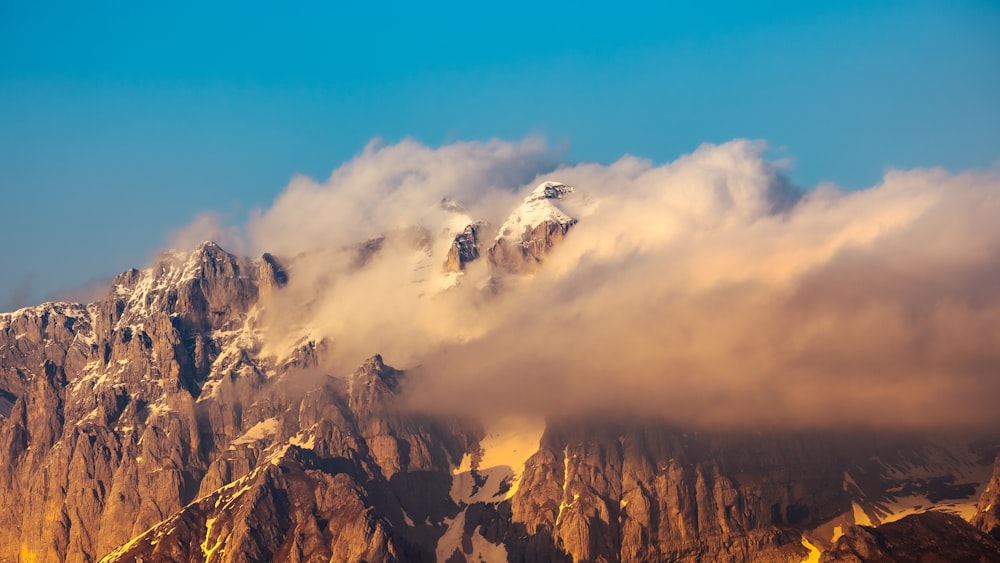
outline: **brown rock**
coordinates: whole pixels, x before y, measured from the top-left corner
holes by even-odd
[[[972,525],[1000,542],[1000,453],[995,458],[992,474],[977,505],[977,511],[971,521]]]
[[[451,272],[459,272],[464,270],[466,264],[479,258],[480,254],[479,239],[479,235],[482,225],[477,223],[469,225],[460,233],[456,236],[449,249],[444,266],[446,271]]]
[[[577,223],[574,221],[566,223],[560,223],[553,221],[545,221],[532,227],[526,227],[518,239],[498,238],[488,250],[487,255],[488,262],[494,271],[507,274],[527,274],[534,273],[540,266],[544,258],[559,242],[563,240],[571,227]]]

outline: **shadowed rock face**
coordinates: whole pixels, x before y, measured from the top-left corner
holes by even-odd
[[[1000,542],[1000,454],[998,454],[994,462],[992,475],[986,486],[977,506],[977,512],[971,522],[975,527]]]
[[[909,516],[897,521],[874,528],[865,526],[854,526],[847,529],[830,551],[822,555],[820,562],[827,563],[958,562],[979,562],[986,563],[1000,561],[1000,544],[982,533],[956,515],[932,511]]]
[[[870,497],[880,473],[876,467],[866,481],[860,470],[875,459],[890,463],[895,451],[916,451],[922,442],[884,442],[848,433],[694,433],[656,421],[552,420],[530,452],[517,485],[477,464],[471,471],[472,497],[456,494],[453,473],[467,454],[480,461],[484,430],[477,422],[414,413],[401,408],[400,394],[415,382],[374,355],[349,376],[333,377],[320,369],[327,343],[304,341],[274,355],[263,356],[262,325],[272,296],[295,274],[273,255],[254,260],[237,257],[208,242],[191,253],[167,253],[151,269],[121,273],[105,299],[90,305],[54,303],[0,315],[0,502],[0,561],[411,561],[501,559],[521,561],[801,561],[806,554],[801,534],[853,509],[844,474],[850,470]],[[986,532],[996,529],[993,507],[998,473],[982,497],[977,525]],[[539,245],[565,235],[572,222],[557,223],[561,234],[540,222]]]

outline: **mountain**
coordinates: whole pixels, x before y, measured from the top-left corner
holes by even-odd
[[[502,225],[487,253],[489,264],[496,271],[516,274],[531,273],[537,270],[546,254],[566,236],[570,228],[576,224],[578,219],[570,216],[559,207],[556,203],[575,195],[575,188],[558,182],[546,182],[541,184],[527,196],[520,206],[512,212]]]
[[[988,433],[935,435],[841,430],[714,430],[686,428],[664,419],[563,414],[543,420],[521,415],[484,419],[416,410],[407,403],[407,391],[422,382],[374,351],[349,373],[332,372],[328,360],[339,342],[313,336],[308,327],[276,332],[270,328],[298,274],[315,255],[239,257],[208,241],[192,251],[167,251],[149,268],[121,273],[104,298],[93,304],[49,303],[0,315],[0,498],[0,561],[798,561],[907,542],[908,534],[980,541],[987,554],[996,532],[995,501],[1000,477],[999,442]],[[438,232],[403,227],[345,250],[346,259],[328,263],[354,271],[376,267],[389,248],[408,260],[409,284],[427,284],[423,299],[454,289],[483,256],[488,276],[524,276],[540,269],[580,219],[567,211],[579,192],[564,184],[546,181],[513,211],[484,250],[488,226],[452,202],[443,202],[450,223]]]

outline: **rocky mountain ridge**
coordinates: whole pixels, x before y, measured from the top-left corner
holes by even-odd
[[[934,511],[908,515],[902,519],[874,528],[866,526],[851,526],[828,552],[820,556],[819,563],[858,563],[871,562],[888,563],[918,561],[954,561],[988,563],[1000,560],[1000,542],[996,542],[956,515]]]
[[[269,307],[296,275],[295,260],[264,254],[256,260],[237,256],[206,242],[191,252],[170,251],[145,270],[128,270],[117,277],[105,298],[93,304],[52,303],[0,315],[0,499],[0,561],[778,561],[805,561],[813,552],[834,550],[857,524],[878,524],[933,508],[959,514],[987,533],[996,533],[995,505],[1000,467],[991,468],[998,442],[833,431],[769,432],[694,431],[660,420],[554,419],[499,429],[481,421],[410,411],[402,400],[411,381],[407,373],[388,366],[377,351],[351,374],[328,373],[324,359],[334,342],[296,337],[287,349],[265,353]],[[522,275],[536,270],[578,221],[556,205],[575,193],[568,185],[547,181],[530,194],[483,251],[483,225],[458,212],[440,275],[457,274],[484,255],[494,276]],[[349,266],[360,269],[383,248],[381,241],[358,247],[366,258]],[[427,233],[409,232],[404,236],[419,248],[431,246]]]

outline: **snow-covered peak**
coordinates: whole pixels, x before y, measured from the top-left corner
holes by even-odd
[[[177,313],[176,307],[187,304],[185,299],[178,299],[179,294],[187,295],[192,287],[210,301],[215,294],[216,301],[233,300],[239,304],[238,308],[250,306],[257,293],[250,289],[255,271],[250,263],[230,254],[214,242],[205,241],[192,250],[169,249],[160,253],[152,265],[142,270],[131,269],[115,277],[112,288],[112,296],[125,304],[121,317],[114,328],[139,323],[153,311],[167,311],[171,314]]]
[[[192,250],[167,249],[161,252],[152,266],[140,271],[136,274],[132,271],[126,272],[120,281],[116,280],[116,289],[119,293],[130,292],[133,288],[120,286],[130,278],[138,278],[138,282],[162,287],[175,286],[185,281],[200,277],[206,264],[221,260],[234,260],[236,259],[216,243],[211,241],[204,241]]]
[[[511,237],[517,238],[522,235],[526,228],[530,229],[545,222],[553,222],[563,225],[573,224],[576,220],[558,207],[554,202],[565,198],[575,192],[575,188],[559,182],[547,181],[537,186],[525,199],[522,203],[507,219],[500,228],[496,240]]]
[[[575,188],[559,182],[547,181],[536,187],[526,199],[526,202],[545,199],[561,199],[574,192]]]

